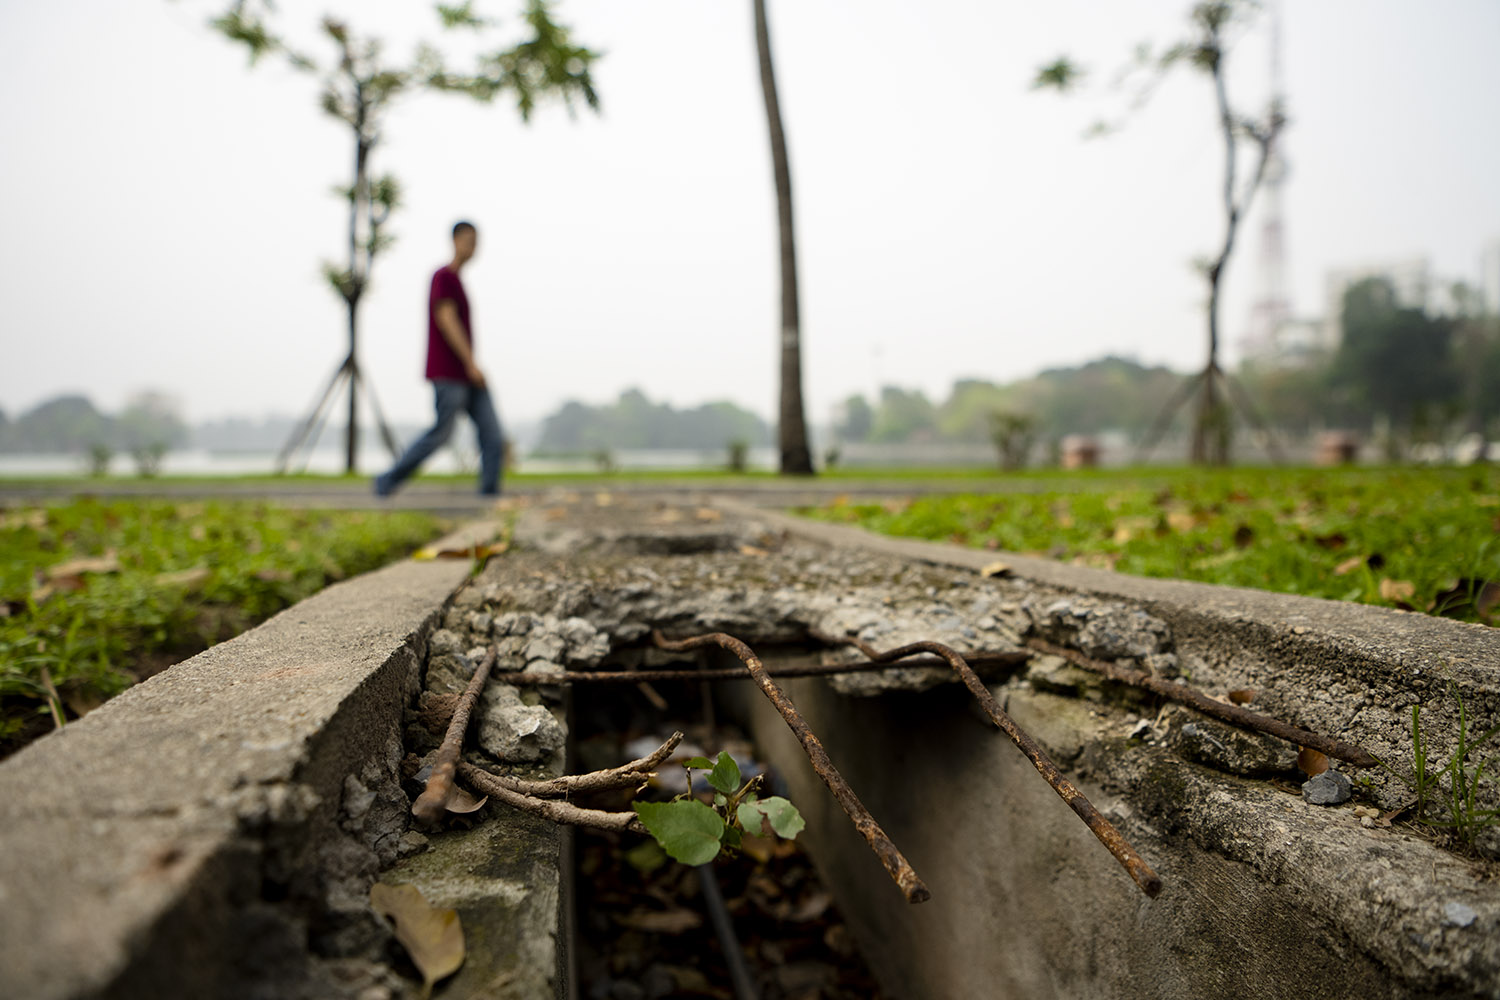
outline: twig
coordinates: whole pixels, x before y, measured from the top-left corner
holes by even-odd
[[[413,804],[412,812],[420,820],[430,823],[440,818],[443,814],[453,787],[455,768],[460,756],[463,741],[473,708],[497,658],[498,647],[492,645],[481,662],[456,706],[443,741],[436,753],[433,768],[423,792]]]
[[[658,647],[669,650],[682,651],[715,644],[731,652],[742,661],[763,692],[780,713],[808,756],[814,770],[828,787],[903,893],[908,902],[921,902],[930,898],[930,891],[835,768],[823,747],[782,690],[771,678],[752,650],[740,640],[721,632],[704,634],[676,641],[667,640],[659,631],[653,631],[653,639]]]
[[[1145,672],[1130,669],[1111,662],[1093,659],[1075,650],[1032,637],[1025,642],[1030,648],[1062,657],[1079,666],[1118,682],[1148,690],[1163,697],[1189,706],[1203,713],[1241,727],[1267,733],[1361,767],[1378,767],[1380,762],[1362,747],[1300,728],[1236,705],[1219,702],[1191,686],[1166,681]]]
[[[530,780],[483,771],[493,783],[519,794],[535,797],[554,797],[634,786],[646,781],[659,765],[669,758],[684,738],[684,733],[676,732],[650,755],[613,768],[576,775],[567,775],[545,780]]]
[[[753,675],[736,668],[721,669],[669,669],[626,671],[595,671],[523,672],[505,675],[505,682],[514,685],[541,685],[575,683],[619,683],[656,682],[670,680],[710,681],[727,680],[754,680]],[[864,661],[839,664],[813,664],[780,667],[766,672],[773,677],[819,676],[892,669],[890,664]],[[1015,667],[1027,662],[1032,656],[1028,651],[1006,651],[965,656],[975,669]],[[902,665],[908,667],[946,667],[945,662],[936,657],[924,657]]]
[[[1062,774],[1040,746],[1007,715],[984,684],[958,653],[940,643],[923,641],[880,652],[854,637],[843,640],[858,648],[873,661],[896,661],[920,652],[936,653],[954,669],[991,719],[1025,755],[1041,775],[1120,863],[1144,893],[1153,898],[1161,891],[1162,883],[1159,877],[1115,828],[1068,778]],[[815,637],[829,641],[838,639],[819,635]]]
[[[553,822],[608,831],[629,831],[644,834],[649,833],[634,812],[609,812],[578,807],[564,801],[538,798],[516,792],[495,780],[496,776],[466,762],[458,762],[457,771],[464,781],[476,789],[515,808],[538,815]]]

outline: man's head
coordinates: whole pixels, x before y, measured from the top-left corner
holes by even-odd
[[[456,263],[462,264],[474,256],[477,246],[477,229],[472,223],[465,221],[459,221],[454,226],[452,231]]]

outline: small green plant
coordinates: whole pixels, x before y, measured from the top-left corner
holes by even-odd
[[[721,751],[716,761],[696,756],[685,762],[688,778],[688,791],[665,803],[637,802],[632,806],[647,829],[669,856],[685,864],[700,865],[711,861],[723,851],[737,851],[744,835],[762,835],[767,831],[786,839],[794,839],[805,825],[800,813],[790,801],[778,796],[760,798],[758,794],[762,776],[758,775],[742,783],[739,767],[729,754]],[[707,770],[707,783],[714,789],[713,806],[692,797],[692,773],[694,769]]]
[[[1411,710],[1412,727],[1413,775],[1410,779],[1387,767],[1388,771],[1412,787],[1416,795],[1415,815],[1418,822],[1431,827],[1448,829],[1465,848],[1472,850],[1481,831],[1500,824],[1500,809],[1480,807],[1479,791],[1486,772],[1494,762],[1494,757],[1473,763],[1478,750],[1500,731],[1500,725],[1491,728],[1476,739],[1471,739],[1466,707],[1456,685],[1450,680],[1449,685],[1458,707],[1458,728],[1456,745],[1447,760],[1439,766],[1431,766],[1430,742],[1423,733],[1420,718],[1420,704],[1413,704]],[[1447,817],[1437,818],[1428,815],[1429,809],[1436,801]]]

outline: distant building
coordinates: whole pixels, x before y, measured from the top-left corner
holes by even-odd
[[[1390,282],[1395,292],[1397,303],[1403,307],[1427,310],[1431,304],[1432,282],[1428,257],[1421,256],[1396,261],[1332,270],[1327,273],[1325,280],[1325,305],[1323,338],[1329,345],[1338,345],[1342,335],[1342,312],[1344,295],[1349,288],[1362,281],[1373,278],[1382,278]]]

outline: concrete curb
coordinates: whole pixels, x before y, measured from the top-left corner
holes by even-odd
[[[1275,651],[1279,657],[1343,663],[1344,670],[1357,670],[1361,665],[1395,672],[1422,689],[1448,669],[1464,688],[1488,695],[1500,695],[1500,629],[1387,608],[1227,586],[1142,577],[1071,565],[1039,558],[880,535],[853,527],[804,519],[721,497],[714,503],[730,515],[760,522],[774,530],[827,545],[859,548],[921,562],[979,570],[999,561],[1018,577],[1065,590],[1134,603],[1169,622],[1176,633],[1210,649],[1242,649],[1248,646]]]
[[[405,561],[330,587],[253,629],[147,680],[80,720],[26,748],[0,766],[0,995],[34,998],[230,995],[229,984],[202,976],[226,975],[246,953],[247,918],[263,903],[263,884],[274,881],[293,898],[315,874],[307,870],[312,840],[336,828],[345,779],[399,736],[401,712],[435,618],[472,569],[466,560]],[[439,543],[457,547],[493,535],[493,526],[472,525]]]

